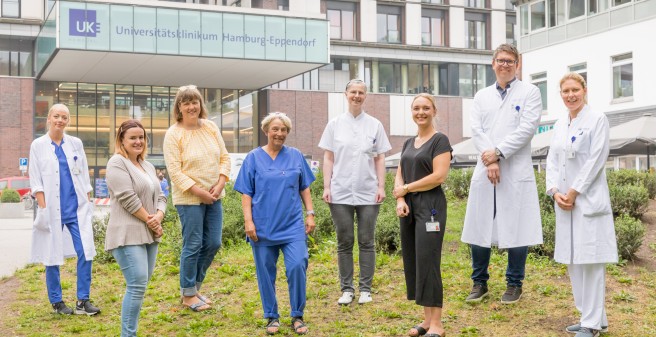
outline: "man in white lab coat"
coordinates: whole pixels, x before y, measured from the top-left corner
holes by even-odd
[[[508,265],[506,271],[507,290],[502,297],[502,304],[516,303],[521,297],[528,246],[542,244],[542,231],[537,190],[532,164],[530,143],[539,123],[542,110],[541,96],[538,88],[516,78],[519,57],[515,46],[503,43],[495,50],[492,63],[496,76],[496,83],[481,90],[476,94],[471,115],[472,138],[477,149],[481,154],[472,177],[462,237],[462,241],[471,245],[473,288],[466,302],[479,302],[488,295],[487,282],[489,278],[488,268],[492,245],[508,250]]]

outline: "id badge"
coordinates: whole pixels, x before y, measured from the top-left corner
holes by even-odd
[[[574,159],[575,157],[575,151],[571,148],[570,147],[567,151],[567,158],[570,159]]]
[[[76,167],[74,167],[72,171],[73,174],[78,175],[80,174],[80,170]]]
[[[439,232],[440,230],[440,225],[439,221],[432,221],[430,222],[426,222],[426,232]]]
[[[366,152],[365,152],[369,157],[374,158],[379,154],[375,151],[368,151]]]

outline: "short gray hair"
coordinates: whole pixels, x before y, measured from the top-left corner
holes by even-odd
[[[267,132],[268,132],[269,126],[271,122],[275,119],[280,119],[282,122],[287,128],[288,133],[291,132],[292,127],[292,123],[290,118],[284,113],[280,112],[271,112],[263,119],[261,123],[261,127],[262,131]]]
[[[368,89],[367,85],[363,80],[359,79],[352,79],[346,84],[345,91],[348,91],[350,86],[351,86],[354,84],[363,85],[365,89],[365,93],[367,93]]]

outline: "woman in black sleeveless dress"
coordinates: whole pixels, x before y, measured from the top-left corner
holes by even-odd
[[[434,96],[426,94],[418,94],[411,104],[413,119],[418,127],[418,134],[404,143],[400,161],[395,180],[394,195],[397,201],[397,214],[400,218],[400,227],[404,268],[407,290],[407,298],[424,307],[424,320],[408,332],[409,336],[445,337],[445,332],[441,320],[443,301],[443,291],[440,267],[442,245],[447,215],[446,199],[441,185],[446,179],[450,165],[452,148],[446,135],[436,131],[434,122],[437,112]]]

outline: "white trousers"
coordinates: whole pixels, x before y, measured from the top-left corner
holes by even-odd
[[[597,330],[601,330],[601,326],[608,326],[608,322],[605,309],[605,263],[599,263],[597,264],[580,264],[568,265],[568,270],[572,286],[572,290],[577,310],[581,313],[580,326]]]

